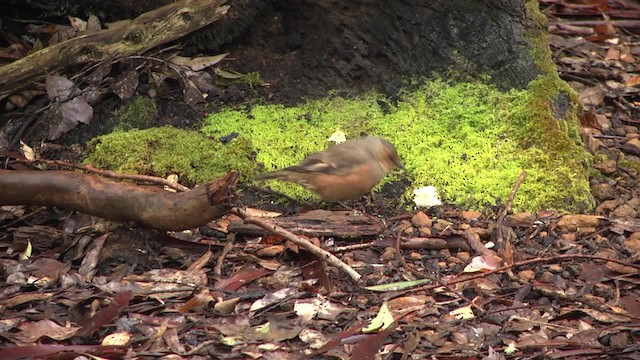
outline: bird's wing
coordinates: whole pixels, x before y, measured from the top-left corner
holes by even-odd
[[[298,165],[287,168],[286,170],[300,172],[307,172],[333,174],[348,174],[355,168],[370,160],[371,155],[355,142],[341,144],[332,146],[323,152],[315,153],[310,155],[306,158]]]

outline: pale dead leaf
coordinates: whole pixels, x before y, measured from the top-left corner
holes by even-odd
[[[76,87],[74,82],[65,77],[61,76],[51,76],[47,75],[45,79],[45,85],[47,92],[48,97],[50,101],[55,102],[53,101],[59,102],[66,101],[72,94]]]
[[[502,259],[500,257],[490,254],[485,254],[483,255],[474,257],[468,265],[464,268],[463,272],[469,272],[490,271],[494,270],[500,267],[502,263]]]
[[[213,56],[189,58],[190,57],[175,56],[169,59],[169,61],[177,65],[184,66],[189,68],[194,71],[199,71],[205,69],[218,63],[226,57],[230,53],[225,53]]]
[[[100,21],[96,15],[91,14],[88,19],[87,22],[86,32],[89,33],[97,32],[101,30],[102,28]]]
[[[26,159],[30,161],[34,161],[36,159],[35,152],[33,149],[21,140],[20,141],[20,146],[21,144],[20,150],[23,155]]]
[[[74,38],[77,34],[77,30],[71,27],[66,27],[68,28],[63,28],[59,30],[52,34],[51,38],[49,40],[48,44],[51,45],[63,42],[69,39]]]
[[[77,17],[68,16],[69,21],[71,25],[75,30],[80,31],[86,31],[87,27],[87,22]]]
[[[606,94],[606,89],[601,86],[595,86],[593,87],[589,87],[580,92],[579,96],[580,100],[585,104],[583,105],[592,106],[596,106],[601,105],[603,101]]]
[[[283,214],[280,212],[276,212],[259,209],[255,208],[250,208],[251,207],[244,209],[248,216],[253,217],[255,217],[272,218],[280,216]]]
[[[103,340],[101,344],[104,346],[125,346],[128,344],[132,337],[130,333],[123,331],[117,332],[107,335]]]

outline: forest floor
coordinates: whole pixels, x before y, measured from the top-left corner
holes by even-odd
[[[598,206],[592,214],[509,213],[498,207],[478,213],[448,205],[384,218],[359,215],[347,229],[372,233],[348,239],[323,235],[308,218],[293,225],[302,235],[292,238],[242,225],[239,214],[230,214],[194,231],[166,233],[102,222],[83,214],[42,207],[4,207],[0,215],[0,265],[4,282],[0,287],[0,358],[69,357],[200,359],[299,359],[303,358],[474,359],[533,358],[560,359],[640,359],[640,119],[638,110],[640,103],[640,36],[620,23],[603,18],[595,7],[565,7],[554,1],[541,1],[541,8],[549,18],[549,42],[560,75],[577,91],[586,107],[581,121],[585,146],[594,156],[594,168],[599,172],[590,182]],[[363,277],[359,282],[322,256],[302,248],[298,237],[319,245]],[[184,104],[162,108],[169,125],[199,114]],[[639,8],[614,8],[618,17],[638,18]],[[335,212],[337,225],[352,212]],[[28,253],[38,254],[27,260],[20,258]],[[261,211],[247,209],[250,217]],[[74,153],[58,157],[74,159]],[[497,244],[496,250],[482,244]]]

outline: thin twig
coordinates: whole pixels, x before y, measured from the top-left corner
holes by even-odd
[[[227,240],[224,247],[221,252],[216,261],[216,264],[214,270],[214,275],[220,277],[222,274],[222,270],[223,264],[227,254],[233,249],[235,240],[235,235],[227,236]]]
[[[375,242],[369,242],[365,243],[355,244],[349,245],[336,247],[332,247],[331,249],[332,253],[340,253],[350,251],[372,248],[375,246]]]
[[[499,249],[504,252],[507,258],[507,262],[511,263],[513,259],[512,255],[511,246],[510,242],[505,241],[503,233],[503,223],[508,213],[511,211],[514,199],[520,186],[523,182],[526,176],[526,171],[523,170],[514,184],[510,193],[507,201],[503,210],[500,214],[497,221],[497,238],[496,242],[498,243],[500,247]]]
[[[310,242],[277,225],[263,219],[248,216],[244,210],[237,208],[233,208],[230,212],[242,218],[247,223],[256,225],[277,235],[279,235],[321,258],[329,264],[334,266],[346,273],[356,282],[360,281],[361,275],[334,255],[327,251],[316,246]]]
[[[118,173],[113,171],[98,169],[90,165],[80,165],[58,160],[54,160],[38,159],[33,161],[22,159],[16,159],[15,161],[26,163],[39,163],[81,170],[91,173],[94,173],[109,178],[113,178],[123,180],[130,180],[142,182],[148,182],[163,185],[182,192],[190,190],[189,188],[183,185],[169,181],[168,179],[153,176],[134,174],[126,174]]]

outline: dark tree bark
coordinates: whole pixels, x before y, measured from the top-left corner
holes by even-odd
[[[413,78],[454,71],[462,79],[488,73],[500,89],[523,88],[541,72],[532,55],[534,46],[531,40],[545,33],[544,21],[527,11],[527,5],[536,8],[537,1],[513,0],[428,0],[416,1],[314,0],[301,1],[231,0],[227,4],[232,6],[225,18],[188,36],[184,52],[188,55],[204,52],[213,53],[232,52],[239,71],[258,71],[271,85],[271,101],[294,103],[303,98],[323,97],[329,89],[355,93],[376,89],[392,97]],[[56,0],[59,6],[54,7],[51,3],[34,0],[30,4],[43,4],[35,9],[45,14],[63,16],[71,15],[84,16],[89,12],[101,14],[104,20],[134,17],[166,4],[169,0],[147,0],[143,1],[113,0],[107,8],[99,2],[80,0]]]
[[[530,39],[546,34],[544,23],[528,12],[524,0],[495,0],[473,1],[460,0],[414,1],[360,1],[316,0],[312,1],[280,1],[272,3],[255,21],[243,38],[223,48],[232,52],[242,65],[244,71],[257,71],[273,85],[272,91],[294,93],[288,100],[295,102],[296,98],[321,97],[329,90],[344,90],[352,93],[377,89],[389,96],[396,96],[399,89],[407,85],[409,79],[443,73],[453,69],[461,79],[488,73],[500,89],[523,88],[541,72],[532,56],[534,44]]]

